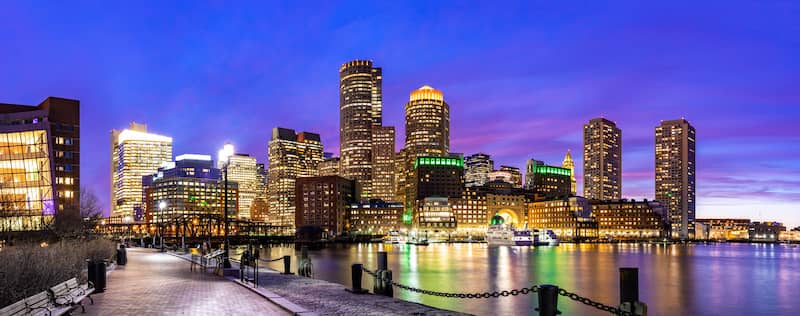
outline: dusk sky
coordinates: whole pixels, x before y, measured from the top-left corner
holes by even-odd
[[[564,4],[560,2],[436,1],[307,2],[303,1],[214,2],[206,5],[196,1],[140,2],[126,6],[111,6],[109,2],[39,1],[7,1],[0,3],[0,103],[37,104],[50,95],[81,100],[81,183],[109,205],[109,130],[124,128],[132,121],[147,123],[150,131],[174,137],[174,153],[215,153],[226,140],[265,163],[271,128],[278,126],[320,133],[326,150],[338,154],[338,67],[351,59],[370,59],[383,69],[384,124],[398,127],[398,150],[404,141],[404,106],[410,91],[427,84],[443,91],[451,110],[451,151],[492,154],[496,164],[522,167],[530,157],[558,165],[569,148],[576,161],[578,192],[582,192],[582,124],[599,115],[617,122],[623,137],[623,195],[628,198],[654,198],[654,129],[662,119],[687,118],[697,130],[697,217],[734,217],[784,221],[791,229],[800,222],[800,2],[665,2],[661,5],[637,1],[629,2]]]

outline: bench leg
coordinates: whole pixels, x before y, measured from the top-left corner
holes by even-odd
[[[95,304],[93,302],[93,298],[89,295],[87,295],[87,298],[91,299],[90,300],[91,305]]]
[[[85,307],[81,301],[80,306],[82,310],[82,313],[85,313]]]

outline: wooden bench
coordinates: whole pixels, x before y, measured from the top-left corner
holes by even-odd
[[[91,282],[84,285],[79,285],[76,278],[72,278],[68,280],[50,288],[49,290],[52,297],[53,301],[56,306],[70,306],[75,307],[80,306],[83,312],[85,313],[85,307],[82,302],[84,299],[89,298],[92,305],[93,305],[93,300],[90,295],[94,292],[94,288]]]
[[[221,256],[224,254],[224,250],[218,249],[208,254],[200,256],[192,255],[190,270],[194,272],[195,265],[198,265],[204,269],[204,271],[213,265],[210,263],[214,262],[214,267],[217,268],[222,264],[222,260]]]
[[[0,316],[51,316],[63,315],[69,313],[72,309],[72,307],[60,307],[55,305],[47,291],[44,291],[0,309]]]

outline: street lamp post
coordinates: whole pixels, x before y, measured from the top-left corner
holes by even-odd
[[[165,229],[163,220],[165,215],[164,212],[165,208],[167,207],[167,203],[165,201],[161,201],[158,206],[160,211],[159,218],[159,228],[160,246],[161,252],[164,252],[164,237]]]
[[[229,144],[225,144],[222,150],[219,151],[219,159],[223,162],[224,182],[224,190],[223,194],[224,202],[223,218],[224,222],[224,242],[223,265],[224,268],[232,268],[229,258],[229,237],[228,206],[228,174],[229,158],[233,153],[233,145]]]

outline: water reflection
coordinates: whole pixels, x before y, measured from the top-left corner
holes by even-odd
[[[558,247],[521,248],[509,247],[489,247],[484,244],[435,244],[425,247],[406,245],[361,244],[357,245],[335,245],[322,250],[310,251],[316,277],[350,286],[350,264],[360,262],[372,270],[376,267],[377,251],[384,250],[389,253],[389,268],[393,270],[395,279],[407,285],[432,290],[462,293],[517,289],[535,284],[553,284],[613,306],[618,303],[618,267],[639,267],[640,299],[647,302],[651,315],[790,315],[800,313],[800,308],[793,298],[800,289],[800,248],[779,245],[719,244],[674,245],[624,244],[617,245],[563,244]],[[516,315],[533,314],[537,301],[534,295],[474,300],[432,297],[395,289],[395,295],[401,298],[443,308],[483,315]],[[558,305],[565,315],[606,315],[560,296]],[[263,260],[292,254],[292,269],[296,270],[298,252],[289,247],[266,247],[261,250]],[[267,264],[274,269],[282,269],[282,262]],[[372,281],[365,276],[364,284],[371,288]]]

